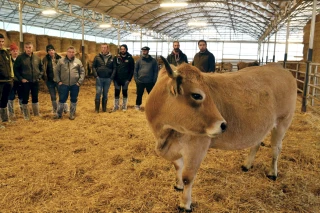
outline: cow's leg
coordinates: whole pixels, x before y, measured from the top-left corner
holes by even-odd
[[[182,177],[183,163],[183,159],[181,156],[181,158],[175,161],[173,161],[174,166],[176,170],[176,185],[174,186],[175,190],[179,191],[183,191],[183,186],[184,188]]]
[[[251,148],[249,153],[247,157],[247,158],[242,166],[242,170],[245,172],[246,172],[251,168],[257,152],[259,149],[261,143],[258,143],[258,144],[252,147]]]
[[[191,204],[192,200],[191,196],[192,192],[192,186],[198,170],[202,161],[206,155],[210,144],[211,139],[206,137],[207,138],[192,137],[190,141],[187,141],[182,152],[183,152],[183,162],[184,164],[182,172],[182,178],[184,185],[182,196],[181,196],[179,208],[181,209],[185,209],[187,211],[191,211]]]

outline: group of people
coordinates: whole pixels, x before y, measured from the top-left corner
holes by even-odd
[[[54,119],[61,119],[64,113],[69,112],[69,119],[74,120],[76,111],[80,87],[83,83],[85,76],[85,72],[84,67],[81,61],[75,57],[76,49],[72,46],[68,47],[65,58],[59,55],[55,52],[54,46],[50,44],[46,46],[47,53],[42,59],[33,53],[33,44],[30,42],[24,42],[24,52],[20,54],[18,46],[14,44],[10,44],[10,54],[4,47],[5,37],[0,33],[0,114],[2,123],[15,118],[14,105],[14,100],[17,94],[18,96],[20,108],[25,120],[30,120],[30,115],[28,103],[31,92],[32,110],[34,116],[40,116],[38,96],[39,90],[39,80],[44,80],[49,92],[52,104],[52,110],[54,114]],[[128,47],[124,44],[120,46],[119,52],[115,57],[110,53],[108,44],[104,43],[101,46],[101,52],[95,56],[92,66],[93,74],[96,80],[95,110],[96,114],[100,112],[100,104],[102,107],[102,112],[107,112],[108,93],[111,83],[114,82],[114,103],[111,112],[121,110],[126,111],[128,102],[128,87],[133,77],[136,84],[136,99],[135,110],[141,110],[142,98],[145,89],[149,94],[157,81],[158,71],[158,63],[149,53],[150,48],[146,46],[141,48],[142,56],[135,62],[132,56],[128,51]],[[205,40],[198,41],[199,52],[194,57],[192,64],[204,72],[215,72],[215,60],[214,55],[207,50],[207,44]],[[187,57],[180,49],[180,45],[178,41],[173,41],[173,51],[168,55],[167,59],[169,63],[177,66],[183,63],[188,63]],[[70,107],[68,107],[67,100],[70,95]],[[122,90],[122,102],[120,106],[120,94]],[[59,101],[57,101],[57,93],[59,97]]]

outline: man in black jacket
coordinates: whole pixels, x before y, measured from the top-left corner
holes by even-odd
[[[104,43],[102,44],[101,45],[101,53],[100,53],[96,56],[95,56],[92,67],[93,69],[93,74],[96,79],[96,87],[95,108],[95,112],[99,113],[100,103],[100,99],[102,93],[102,108],[103,112],[106,112],[107,107],[108,93],[110,86],[115,74],[115,67],[112,55],[109,51],[109,47],[108,44]]]
[[[179,41],[174,41],[173,44],[173,51],[167,57],[167,61],[175,66],[177,66],[183,63],[188,63],[188,60],[186,55],[180,50],[180,46]]]
[[[43,73],[43,67],[41,59],[37,55],[33,54],[33,44],[30,42],[26,42],[24,45],[25,52],[18,56],[14,64],[14,74],[18,80],[22,82],[22,94],[23,96],[22,105],[24,117],[25,120],[30,120],[30,114],[28,106],[29,97],[30,91],[32,98],[32,108],[34,116],[39,116],[39,107],[38,98],[39,86],[39,82],[42,77]]]
[[[5,38],[3,34],[0,34],[0,113],[2,122],[6,122],[8,121],[8,117],[7,106],[9,94],[11,90],[12,86],[13,76],[14,78],[12,67],[12,63],[8,51],[4,48],[4,44]],[[0,129],[5,127],[0,125]]]
[[[122,86],[122,93],[123,97],[122,106],[122,110],[125,111],[127,110],[128,94],[128,86],[133,76],[134,68],[134,59],[133,59],[131,54],[127,52],[128,48],[126,44],[124,44],[120,46],[120,53],[116,56],[114,58],[116,68],[115,79],[114,77],[115,94],[115,98],[113,111],[115,111],[119,109],[119,104],[120,92]]]
[[[193,59],[192,65],[195,66],[203,72],[215,72],[215,58],[213,54],[207,50],[207,42],[204,40],[199,40],[198,42],[198,46],[200,51],[194,56],[194,61]]]

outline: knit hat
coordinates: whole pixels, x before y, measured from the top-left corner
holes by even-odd
[[[50,50],[55,50],[54,46],[51,44],[50,44],[46,46],[46,51],[48,52]]]
[[[128,48],[126,44],[122,44],[120,47],[120,48],[123,47],[127,50],[125,51],[128,51]]]
[[[17,50],[19,49],[18,46],[14,43],[13,42],[10,46],[10,51]]]

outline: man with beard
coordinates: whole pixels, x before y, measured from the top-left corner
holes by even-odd
[[[207,50],[207,42],[204,40],[199,40],[198,42],[198,46],[200,51],[194,56],[194,61],[193,59],[192,65],[195,66],[203,72],[215,72],[215,58],[213,54]]]
[[[120,53],[114,58],[116,69],[116,71],[114,80],[115,94],[115,98],[113,112],[118,110],[119,109],[119,105],[120,91],[122,87],[122,94],[123,98],[122,105],[122,110],[125,111],[127,110],[128,94],[128,86],[133,76],[134,68],[134,59],[133,59],[131,54],[127,52],[128,48],[126,44],[124,44],[120,46]]]
[[[137,60],[136,65],[135,63],[134,78],[136,83],[137,91],[137,95],[135,109],[139,111],[140,111],[140,106],[142,103],[142,97],[145,89],[147,90],[148,94],[150,93],[157,80],[158,72],[158,64],[157,62],[149,53],[150,48],[146,46],[141,49],[142,51],[142,56],[141,58]]]
[[[173,44],[173,51],[167,57],[167,61],[171,64],[175,66],[177,66],[183,63],[188,63],[188,60],[186,55],[180,50],[180,46],[179,41],[174,41]]]
[[[39,82],[42,77],[43,73],[43,65],[41,59],[37,55],[33,54],[33,44],[30,42],[26,42],[24,45],[25,52],[18,56],[14,64],[14,74],[17,78],[22,84],[22,105],[24,117],[25,120],[30,120],[30,114],[28,106],[29,96],[31,91],[32,101],[32,108],[34,116],[40,116],[39,111],[38,95],[39,91]]]

